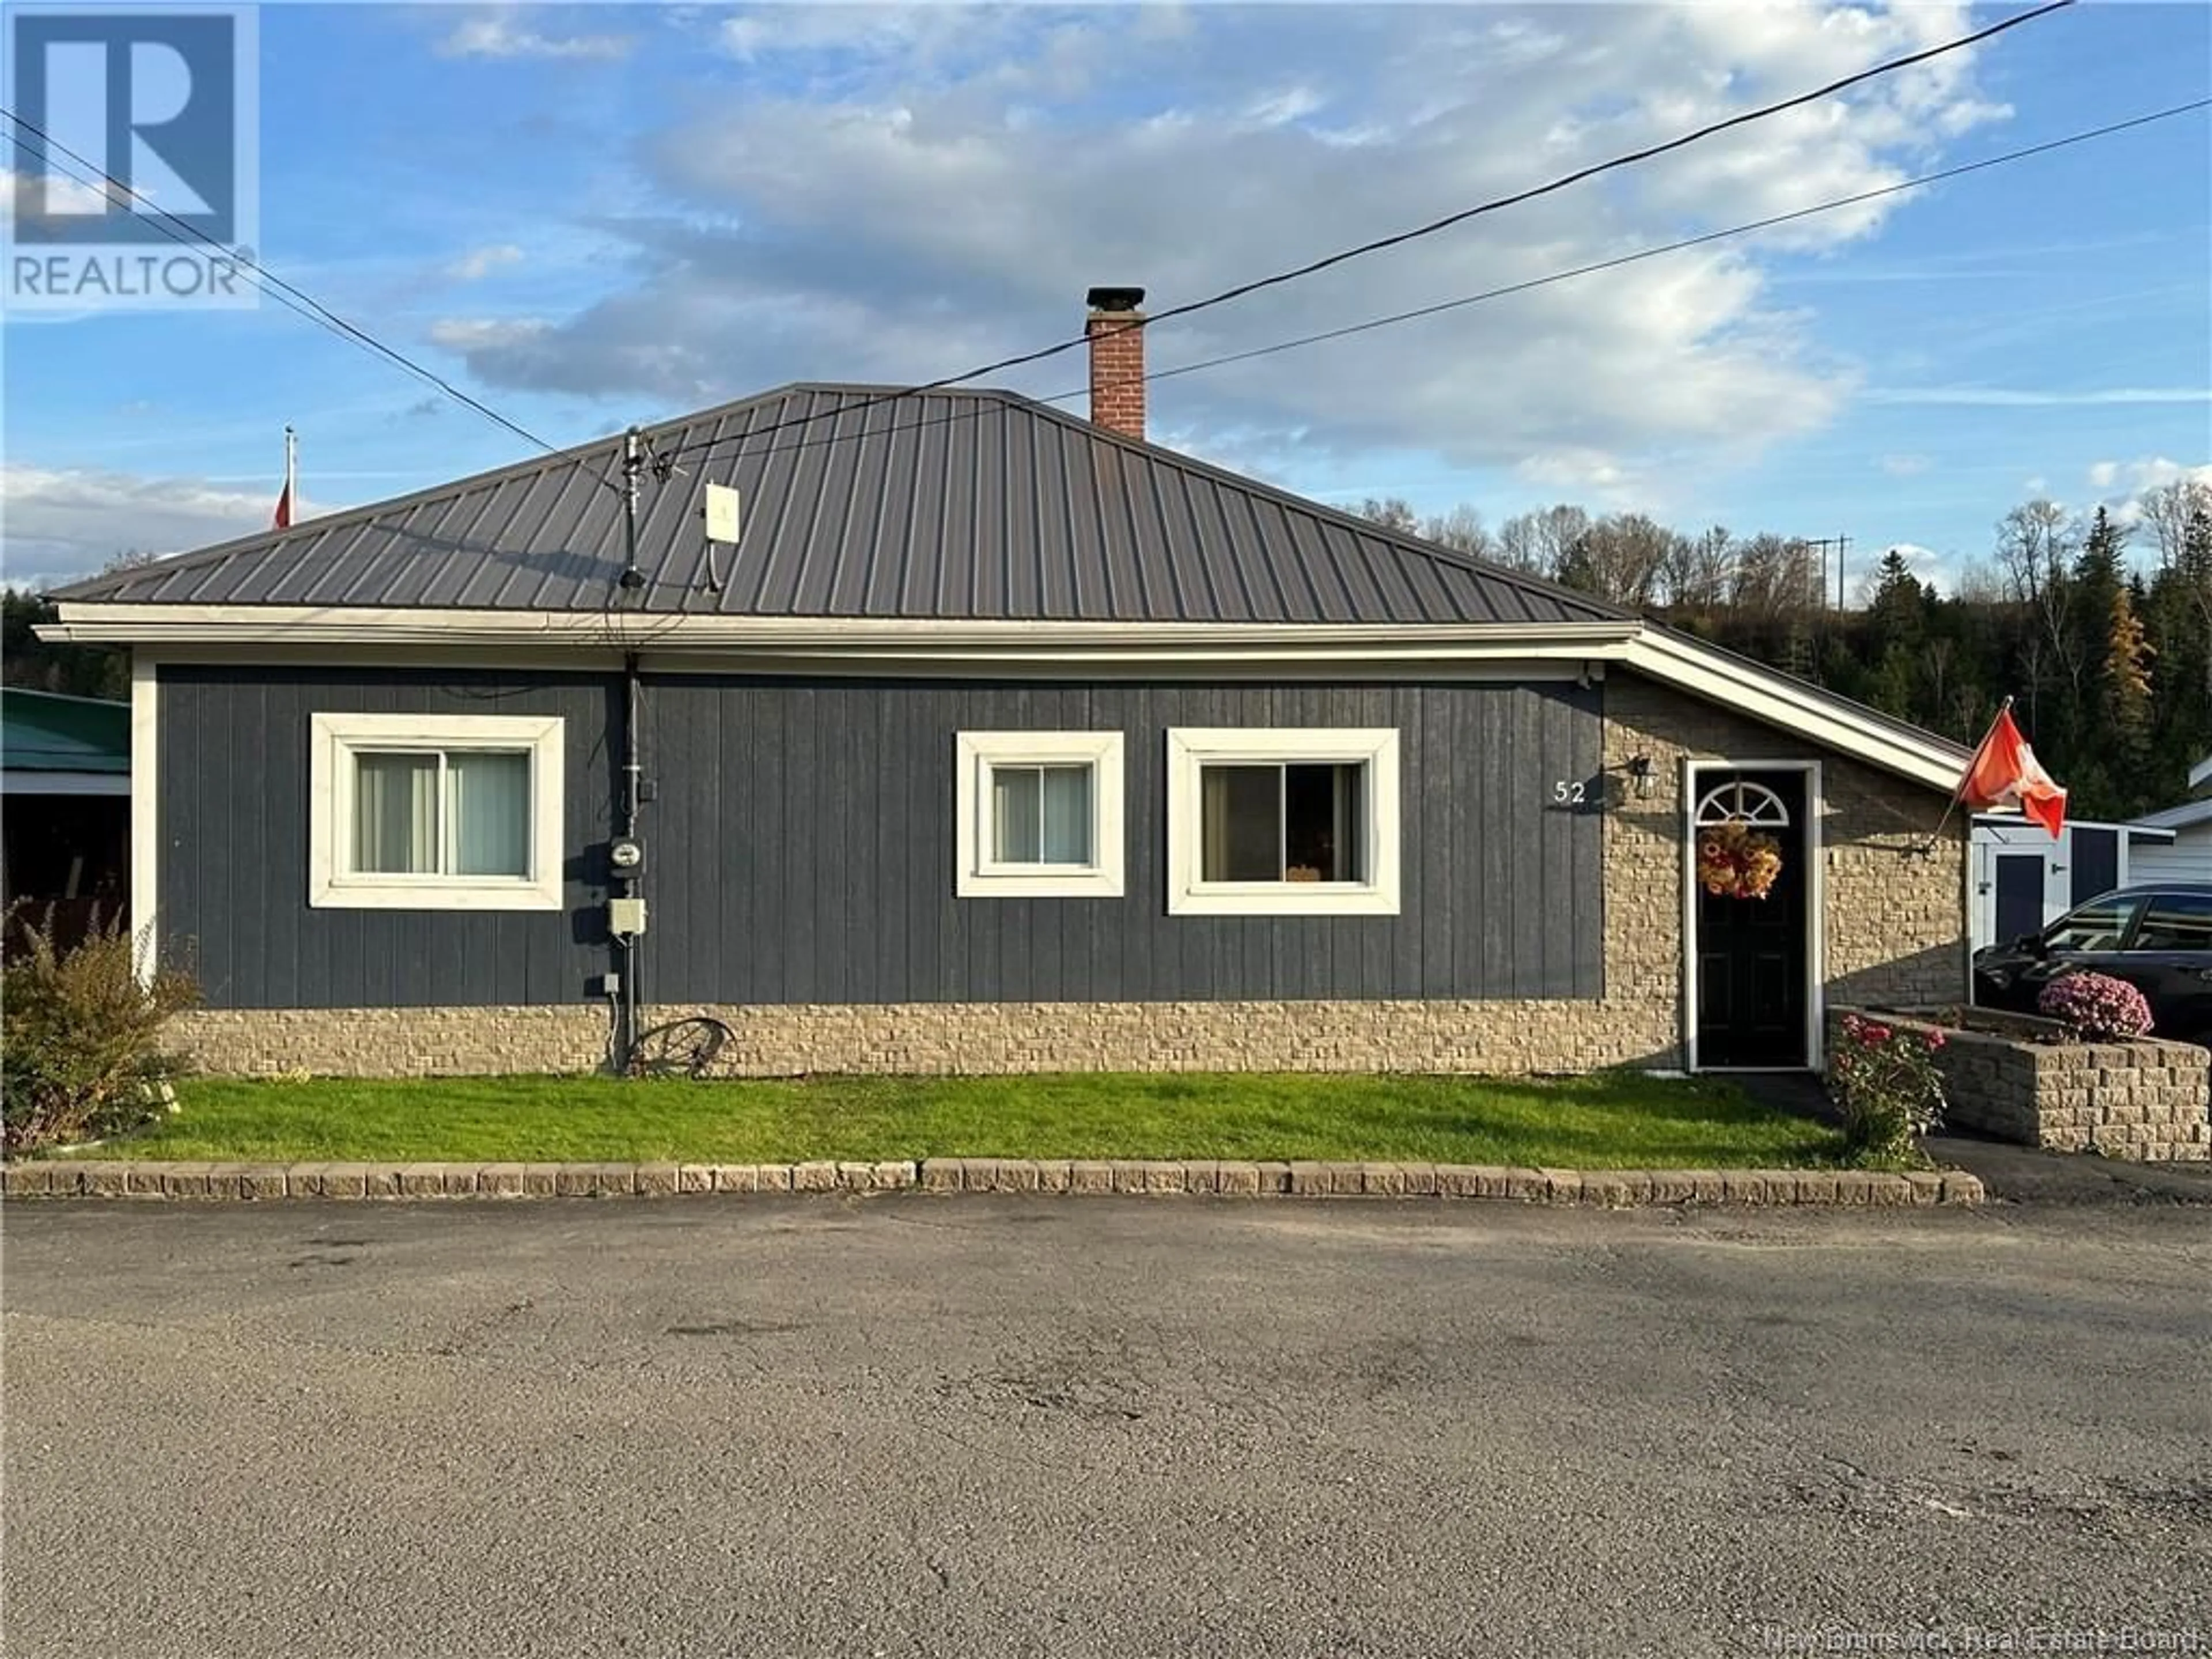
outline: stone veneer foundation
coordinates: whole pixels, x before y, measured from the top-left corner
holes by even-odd
[[[723,1060],[733,1074],[1015,1073],[1067,1070],[1577,1072],[1611,1065],[1674,1067],[1682,1064],[1683,761],[1692,758],[1771,762],[1802,756],[1823,760],[1822,921],[1827,997],[1837,1001],[1914,1004],[1956,1000],[1966,990],[1963,823],[1930,848],[1942,796],[1625,672],[1605,681],[1605,995],[1582,1000],[913,1004],[706,1007],[737,1034]],[[589,1070],[605,1064],[609,1017],[599,1004],[570,1006],[200,1011],[177,1021],[178,1042],[207,1071],[229,1074],[420,1075]],[[1652,793],[1640,797],[1624,787],[1624,764],[1637,755],[1652,761]],[[695,1010],[649,1010],[651,1022]]]

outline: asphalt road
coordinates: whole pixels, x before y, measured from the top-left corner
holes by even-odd
[[[20,1204],[5,1214],[5,1651],[9,1659],[495,1656],[1742,1654],[1836,1651],[1978,1651],[2102,1629],[2116,1652],[2176,1632],[2212,1653],[2212,1212],[2174,1206],[1926,1214],[1584,1213],[1465,1205],[905,1200],[171,1208]]]

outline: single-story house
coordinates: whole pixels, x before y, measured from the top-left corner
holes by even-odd
[[[1966,994],[1966,823],[1944,809],[1969,757],[1960,747],[1588,596],[1370,523],[1145,440],[1141,321],[1130,290],[1093,293],[1091,420],[1002,392],[797,384],[580,448],[67,587],[52,637],[126,645],[134,654],[133,901],[163,947],[189,944],[208,1002],[185,1029],[210,1066],[361,1073],[587,1068],[660,1019],[702,1010],[735,1030],[722,1060],[750,1073],[1155,1068],[1544,1070],[1817,1066],[1828,1000],[1957,999]],[[1695,878],[1698,826],[1729,822],[1775,838],[1782,869],[1764,898],[1709,893]],[[707,539],[707,485],[739,492],[735,540]]]
[[[8,686],[0,690],[0,903],[20,921],[52,926],[59,942],[75,942],[94,923],[118,920],[127,910],[130,832],[130,705]]]

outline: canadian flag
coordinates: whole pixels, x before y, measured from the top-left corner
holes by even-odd
[[[296,469],[296,441],[294,429],[289,425],[285,429],[285,474],[284,482],[274,514],[272,528],[279,530],[289,529],[292,525],[295,507]]]
[[[1960,794],[1968,809],[1978,811],[2001,805],[2016,805],[2025,815],[2043,825],[2057,839],[2063,824],[2067,793],[2045,773],[2014,720],[2008,704],[2000,713],[1967,767]]]

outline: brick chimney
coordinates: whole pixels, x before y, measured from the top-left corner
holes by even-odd
[[[1146,437],[1145,349],[1142,326],[1146,319],[1139,309],[1146,290],[1133,287],[1094,287],[1089,290],[1086,330],[1091,362],[1091,419],[1093,423],[1140,441]]]

